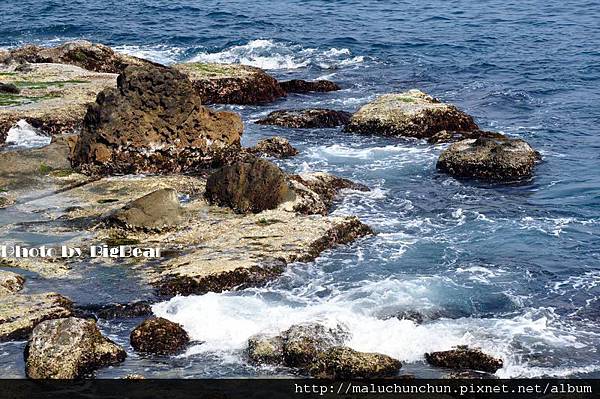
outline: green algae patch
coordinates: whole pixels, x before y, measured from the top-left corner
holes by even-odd
[[[112,203],[120,201],[118,200],[120,199],[111,198],[108,198],[104,199],[99,199],[97,202],[97,203],[102,204]]]
[[[16,81],[11,83],[20,88],[33,89],[45,89],[51,87],[55,87],[62,88],[66,85],[71,84],[81,84],[90,83],[90,81],[84,80],[67,80],[63,81]]]
[[[190,62],[189,67],[194,70],[208,75],[222,75],[230,73],[230,68],[216,64],[191,63]]]
[[[29,96],[14,94],[0,93],[0,106],[16,106],[29,104],[37,102],[61,97],[61,95],[57,93],[50,93],[46,95],[40,96]]]
[[[55,170],[51,172],[50,173],[51,176],[56,177],[62,178],[63,177],[67,177],[74,173],[74,171],[69,169],[62,169],[58,170]]]
[[[53,168],[43,162],[42,162],[39,167],[38,169],[39,173],[43,175],[47,175],[54,170],[53,169]]]

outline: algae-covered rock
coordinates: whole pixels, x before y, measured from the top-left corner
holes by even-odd
[[[117,225],[127,229],[158,230],[174,227],[181,223],[183,215],[183,209],[180,204],[175,190],[166,188],[157,190],[133,201],[116,211],[108,217],[109,223]]]
[[[402,366],[400,361],[383,354],[360,352],[347,347],[338,346],[329,349],[318,354],[312,363],[309,370],[311,375],[318,378],[339,379],[372,378],[382,378],[397,375]]]
[[[464,140],[450,145],[440,156],[437,163],[437,168],[441,171],[457,177],[470,178],[492,181],[514,181],[531,177],[536,163],[541,159],[540,154],[536,151],[526,142],[520,139],[511,139],[504,137],[500,139],[484,138]]]
[[[317,108],[315,109],[291,110],[280,110],[272,112],[265,118],[257,121],[256,124],[271,125],[292,128],[331,128],[344,125],[349,121],[352,115],[348,112]]]
[[[265,156],[279,158],[286,158],[297,155],[299,153],[297,149],[292,146],[286,138],[276,136],[261,140],[254,146],[245,150],[257,156]]]
[[[477,130],[478,128],[472,117],[452,105],[443,103],[436,99],[418,90],[411,90],[407,92],[396,94],[386,94],[379,97],[374,101],[362,107],[354,114],[345,128],[346,131],[367,134],[387,136],[419,138],[428,138],[442,131],[459,132]]]
[[[470,348],[466,346],[459,346],[454,349],[440,352],[426,353],[425,358],[428,363],[434,366],[456,369],[462,369],[475,370],[494,373],[499,369],[503,367],[503,361],[490,355],[486,354],[479,349]]]
[[[103,336],[93,320],[69,317],[60,319],[45,321],[37,325],[33,331],[25,350],[26,372],[28,377],[34,379],[75,379],[84,377],[96,369],[121,362],[126,358],[125,350],[107,338]]]
[[[25,279],[21,276],[19,274],[8,271],[0,270],[0,297],[16,293],[22,289],[25,282]]]
[[[285,92],[274,78],[261,69],[249,66],[234,64],[188,63],[173,66],[188,76],[193,83],[195,90],[202,100],[202,104],[258,104],[272,102],[281,97],[285,96]]]
[[[332,81],[324,80],[309,81],[297,79],[292,80],[280,82],[281,87],[288,93],[297,93],[320,92],[327,92],[336,91],[341,89],[339,85]]]
[[[262,334],[251,336],[248,340],[248,347],[247,351],[250,359],[255,362],[263,364],[282,364],[283,362],[284,339],[280,336],[269,336]]]
[[[163,354],[163,355],[176,353],[185,347],[189,341],[189,336],[182,326],[166,319],[153,317],[144,321],[133,330],[130,335],[130,341],[132,346],[136,351],[144,353]]]
[[[321,324],[316,323],[296,324],[281,334],[284,341],[283,351],[284,361],[287,366],[291,367],[308,368],[316,359],[319,354],[331,347],[341,345],[348,337],[348,333],[342,327],[333,328],[329,328]]]
[[[186,172],[221,163],[232,153],[239,152],[241,135],[243,127],[240,117],[232,112],[215,112],[202,106],[200,97],[196,94],[189,79],[176,69],[152,66],[129,66],[118,78],[118,89],[106,89],[98,95],[96,102],[89,107],[82,132],[73,156],[75,165],[85,172],[95,174]]]

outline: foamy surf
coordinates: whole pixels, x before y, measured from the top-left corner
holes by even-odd
[[[16,125],[9,130],[5,141],[7,145],[14,147],[27,148],[37,148],[47,146],[51,141],[51,137],[43,134],[40,130],[35,128],[24,120],[19,120]]]

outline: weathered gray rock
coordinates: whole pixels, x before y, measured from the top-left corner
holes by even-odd
[[[186,63],[173,66],[188,76],[193,83],[195,90],[202,100],[202,104],[258,104],[272,102],[286,94],[275,78],[269,75],[261,69],[245,65],[233,64],[191,63]]]
[[[37,325],[33,331],[25,350],[26,372],[28,377],[34,379],[75,379],[84,377],[96,369],[121,362],[125,359],[126,353],[124,349],[103,336],[93,320],[70,317],[60,319],[45,321]]]
[[[138,352],[164,355],[173,354],[183,349],[189,342],[189,336],[182,326],[166,319],[153,317],[146,320],[136,327],[130,334],[130,341],[133,348]]]
[[[275,165],[263,159],[256,159],[246,162],[237,162],[232,165],[226,166],[210,175],[207,181],[205,196],[209,202],[222,206],[227,206],[239,213],[258,213],[265,210],[274,209],[279,205],[295,198],[295,194],[285,173]]]
[[[240,117],[232,112],[215,112],[202,106],[200,98],[185,75],[173,68],[150,66],[130,66],[119,76],[116,89],[106,89],[99,94],[94,104],[90,105],[84,121],[84,126],[73,157],[74,164],[87,173],[98,174],[186,172],[221,164],[231,153],[238,154],[240,147],[240,137],[243,127]]]
[[[474,370],[494,373],[498,370],[503,367],[503,360],[499,359],[484,353],[479,349],[473,349],[466,346],[459,346],[454,349],[448,351],[428,353],[425,354],[426,361],[433,366],[456,369],[461,369]]]
[[[320,92],[325,92],[336,91],[341,89],[339,85],[334,82],[326,80],[307,81],[305,80],[294,79],[292,80],[279,82],[282,88],[288,93],[297,93]]]
[[[265,156],[279,158],[287,158],[299,154],[298,150],[291,145],[288,140],[282,137],[276,136],[261,140],[254,146],[247,149],[248,152],[257,156]]]
[[[380,378],[393,376],[397,375],[402,366],[400,361],[383,354],[359,352],[349,348],[338,346],[319,353],[311,365],[309,370],[311,375],[318,378],[339,379],[372,378]]]
[[[500,139],[484,138],[464,140],[453,144],[441,153],[437,163],[437,168],[441,171],[457,177],[470,178],[492,181],[514,181],[531,177],[536,163],[541,159],[540,154],[536,151],[526,142],[520,139],[511,139],[504,137]]]
[[[438,100],[418,90],[411,90],[407,92],[396,94],[386,94],[381,96],[374,101],[360,108],[352,117],[345,130],[351,132],[388,136],[420,138],[429,138],[442,131],[459,132],[478,130],[473,118],[451,105],[442,103]]]
[[[280,336],[268,336],[260,334],[253,336],[248,339],[248,357],[255,362],[263,364],[282,364],[284,360],[283,356],[284,346],[284,339]]]
[[[352,114],[344,111],[339,111],[328,109],[305,109],[303,110],[280,110],[272,112],[265,118],[257,121],[256,124],[271,125],[292,128],[331,128],[343,125],[349,122]]]
[[[7,271],[0,270],[0,297],[16,293],[22,289],[25,282],[25,279],[21,276],[19,274]]]
[[[135,200],[131,202],[115,212],[108,218],[109,223],[128,229],[154,230],[159,231],[168,228],[174,228],[182,222],[184,212],[178,200],[177,193],[174,189],[160,189]]]
[[[338,346],[343,344],[344,340],[348,338],[348,333],[343,328],[339,327],[332,329],[317,323],[304,324],[294,325],[281,334],[284,342],[283,349],[284,363],[290,367],[307,368],[314,362],[320,353],[334,346]]]

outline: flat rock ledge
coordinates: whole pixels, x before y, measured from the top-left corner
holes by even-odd
[[[503,360],[499,359],[484,353],[479,349],[475,349],[464,346],[459,346],[454,349],[447,351],[429,353],[425,354],[425,358],[428,363],[436,367],[440,367],[453,369],[483,371],[483,372],[494,373],[498,370],[503,367]]]
[[[266,118],[256,121],[257,124],[268,125],[272,125],[290,128],[332,128],[344,125],[350,121],[352,114],[344,111],[339,111],[327,109],[314,108],[316,109],[292,110],[279,110],[270,113]]]
[[[467,132],[479,130],[472,117],[452,105],[443,103],[436,99],[418,90],[414,89],[406,92],[382,95],[372,102],[363,106],[354,114],[344,129],[349,132],[386,136],[416,138],[420,139],[429,138],[443,131],[452,132]]]
[[[107,338],[103,336],[93,320],[70,317],[54,320],[44,321],[35,327],[25,349],[26,373],[29,378],[36,379],[76,379],[85,377],[98,368],[122,362],[126,356],[125,350]]]

